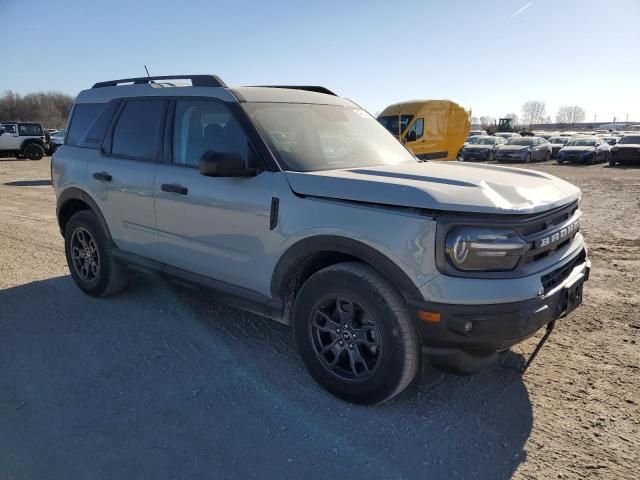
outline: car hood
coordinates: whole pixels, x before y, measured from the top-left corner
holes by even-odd
[[[568,152],[583,152],[590,151],[594,149],[594,147],[588,146],[565,146],[564,148],[563,146],[563,151]]]
[[[522,145],[501,145],[497,148],[502,151],[506,151],[513,152],[528,149],[529,147],[530,146]]]
[[[474,150],[478,151],[491,150],[493,147],[493,145],[477,145],[469,144],[463,148],[467,151]]]
[[[545,211],[578,200],[581,191],[573,185],[549,174],[536,171],[488,165],[468,164],[456,162],[426,162],[421,163],[310,172],[286,172],[286,176],[293,191],[300,195],[435,210],[481,213],[527,214]]]

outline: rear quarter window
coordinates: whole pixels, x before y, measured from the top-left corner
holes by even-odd
[[[79,104],[76,104],[73,112],[66,141],[66,145],[76,146],[80,146],[88,131],[96,119],[104,109],[106,104],[102,103],[83,103]]]
[[[40,136],[44,135],[43,130],[41,125],[35,124],[19,124],[18,127],[19,135],[24,136]]]

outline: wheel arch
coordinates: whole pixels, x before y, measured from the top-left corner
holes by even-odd
[[[403,270],[384,254],[374,248],[359,241],[344,237],[329,235],[319,235],[300,240],[286,250],[276,265],[271,282],[271,292],[272,298],[281,300],[284,308],[284,319],[288,324],[295,298],[302,284],[312,275],[322,269],[335,264],[350,261],[358,261],[368,265],[393,284],[399,291],[405,299],[420,299],[421,295],[419,289]]]
[[[64,236],[65,227],[72,215],[77,212],[83,210],[91,210],[96,216],[107,237],[111,240],[110,232],[105,219],[97,204],[90,195],[80,188],[74,187],[70,187],[62,192],[57,200],[56,214],[61,234]]]
[[[46,150],[45,142],[41,139],[35,138],[27,138],[22,141],[20,147],[21,152],[28,145],[32,144],[36,144],[40,146],[44,149]]]

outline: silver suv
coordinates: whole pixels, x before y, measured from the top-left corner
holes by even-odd
[[[46,150],[45,135],[43,128],[39,123],[13,122],[0,122],[0,156],[14,156],[19,159],[27,158],[31,160],[40,160],[44,155]]]
[[[502,352],[578,307],[590,267],[580,229],[579,188],[548,174],[519,169],[452,162],[420,162],[380,124],[359,106],[320,87],[228,87],[215,75],[123,79],[99,83],[77,95],[63,146],[54,154],[52,173],[57,199],[57,215],[71,275],[82,290],[93,297],[114,294],[125,286],[129,267],[152,270],[219,292],[220,298],[290,325],[302,359],[314,379],[335,395],[356,403],[376,403],[395,396],[411,383],[424,359],[448,371],[471,374],[491,364]],[[189,85],[175,86],[169,79],[180,80]]]

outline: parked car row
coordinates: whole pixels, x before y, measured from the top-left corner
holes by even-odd
[[[498,132],[492,136],[486,135],[470,136],[458,155],[458,161],[487,161],[528,163],[534,161],[547,161],[553,158],[560,164],[565,163],[582,163],[591,164],[607,162],[612,166],[617,164],[640,163],[640,134],[624,134],[624,136],[576,134],[569,136],[561,134],[550,135],[546,139],[542,135],[530,136],[522,136],[518,133]]]

